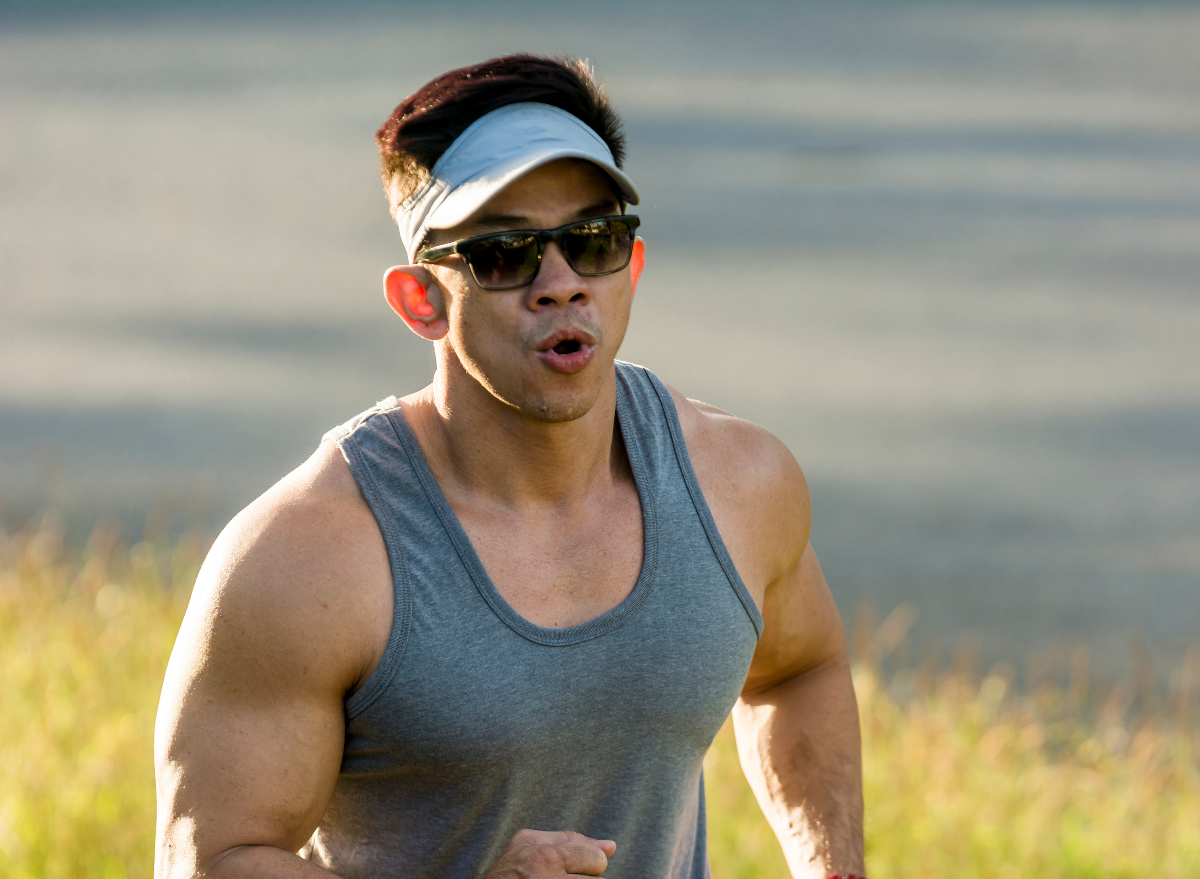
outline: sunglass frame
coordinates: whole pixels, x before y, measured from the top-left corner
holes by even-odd
[[[432,262],[456,254],[463,255],[473,278],[483,289],[494,290],[516,289],[531,284],[538,274],[547,243],[553,241],[559,246],[572,269],[583,277],[598,277],[620,271],[628,266],[632,255],[632,245],[628,257],[622,265],[606,271],[586,274],[578,271],[570,261],[562,244],[562,239],[570,229],[600,221],[628,224],[630,234],[634,236],[641,220],[637,215],[614,215],[573,222],[550,230],[536,230],[516,229],[490,233],[427,248],[418,253],[413,262]],[[485,287],[475,273],[475,269],[465,251],[470,245],[490,239],[515,234],[529,235],[535,238],[538,250],[536,267],[530,278],[522,283],[498,287]]]

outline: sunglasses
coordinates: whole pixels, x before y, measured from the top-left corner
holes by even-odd
[[[530,284],[538,273],[546,244],[552,241],[558,244],[569,266],[578,274],[586,277],[610,274],[624,269],[630,263],[639,218],[630,214],[580,221],[549,230],[518,230],[482,235],[428,248],[418,253],[414,262],[432,262],[454,254],[462,254],[474,278],[481,288],[489,290],[512,289]]]

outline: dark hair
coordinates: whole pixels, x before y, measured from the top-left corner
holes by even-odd
[[[378,130],[375,138],[380,152],[382,180],[393,216],[399,205],[426,180],[432,167],[458,136],[477,119],[498,108],[518,102],[538,102],[555,106],[578,117],[598,134],[608,146],[618,167],[623,163],[625,142],[620,120],[586,60],[575,58],[552,58],[527,54],[512,54],[448,72],[437,77],[404,100]]]

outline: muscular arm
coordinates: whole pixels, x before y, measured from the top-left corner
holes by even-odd
[[[373,521],[337,451],[328,447],[236,518],[219,537],[203,567],[168,667],[156,727],[155,756],[159,809],[156,860],[156,877],[326,877],[332,875],[295,855],[314,830],[326,808],[338,774],[344,738],[343,698],[377,663],[376,643],[386,643],[391,597],[386,551]],[[365,588],[383,577],[383,589]]]
[[[765,630],[733,716],[741,764],[758,800],[781,843],[793,876],[802,879],[836,873],[863,874],[861,751],[858,716],[842,627],[815,555],[809,545],[791,571],[768,588],[764,609]]]
[[[742,768],[780,842],[795,879],[863,872],[861,754],[858,717],[842,623],[809,540],[811,517],[807,487],[801,470],[786,447],[764,429],[676,395],[676,402],[698,477],[734,561],[763,613],[764,629],[733,718]]]

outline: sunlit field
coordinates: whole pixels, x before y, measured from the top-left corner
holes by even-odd
[[[1193,726],[1200,657],[1187,658],[1161,693],[1149,674],[1106,688],[1089,681],[1087,655],[1076,650],[1067,675],[1018,692],[1013,672],[999,667],[977,678],[965,663],[952,670],[888,665],[884,660],[906,629],[903,608],[877,627],[864,619],[855,624],[856,684],[863,719],[868,870],[872,879],[947,877],[1200,877],[1200,739]],[[142,542],[127,549],[112,532],[97,529],[83,551],[67,552],[51,519],[38,529],[0,537],[0,877],[136,877],[151,875],[154,816],[151,734],[161,678],[203,549],[201,541],[187,537],[166,548]],[[706,763],[712,867],[716,879],[784,879],[788,871],[741,775],[731,730],[725,725]]]

